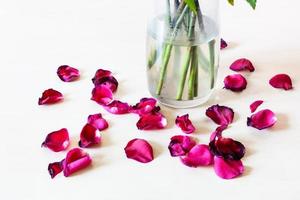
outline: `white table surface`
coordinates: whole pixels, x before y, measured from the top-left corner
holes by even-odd
[[[166,130],[143,132],[136,129],[135,124],[138,119],[135,115],[115,116],[107,113],[95,103],[89,100],[92,87],[90,80],[97,68],[106,68],[112,70],[120,83],[117,98],[134,104],[142,97],[149,96],[146,85],[145,60],[146,8],[151,1],[131,0],[92,0],[88,1],[70,0],[41,1],[37,0],[0,0],[0,67],[1,71],[0,86],[1,97],[0,110],[1,137],[0,190],[1,199],[14,200],[92,199],[115,200],[121,199],[140,200],[170,199],[174,200],[191,199],[241,199],[245,200],[274,199],[286,199],[291,200],[300,198],[300,143],[299,120],[300,116],[299,103],[300,51],[299,0],[278,1],[270,0],[258,0],[258,7],[254,13],[244,1],[237,1],[236,7],[228,6],[225,0],[221,2],[222,35],[231,45],[221,53],[219,84],[213,99],[203,106],[191,109],[176,110],[162,106],[163,113],[168,117],[169,125]],[[189,113],[197,128],[196,136],[200,143],[207,143],[210,134],[217,126],[206,118],[204,112],[207,107],[217,103],[232,107],[236,112],[236,120],[225,133],[242,142],[247,148],[247,153],[243,161],[246,167],[246,172],[242,177],[232,180],[223,180],[216,176],[212,167],[192,169],[181,164],[179,159],[170,157],[167,147],[170,136],[181,133],[174,125],[175,115]],[[93,158],[94,163],[91,167],[69,178],[59,175],[52,181],[47,171],[48,163],[61,160],[66,152],[54,153],[40,147],[47,133],[65,127],[70,131],[72,142],[72,148],[76,146],[80,131],[86,121],[87,116],[101,111],[111,126],[103,135],[104,140],[102,147],[87,150]],[[247,90],[239,94],[221,89],[223,77],[231,72],[227,66],[239,57],[246,57],[252,60],[256,67],[255,73],[245,73],[249,83]],[[249,114],[249,104],[258,98],[266,101],[262,108],[269,108],[277,113],[278,122],[274,128],[262,131],[246,127],[246,119]],[[128,141],[136,137],[148,139],[155,149],[155,161],[145,165],[127,159],[123,149]],[[37,100],[43,90],[52,87],[63,92],[67,98],[63,103],[52,106],[37,106]],[[295,90],[288,92],[271,88],[268,84],[269,78],[278,73],[289,73],[293,78]],[[63,83],[56,75],[57,66],[67,64],[81,69],[82,79],[73,83]]]

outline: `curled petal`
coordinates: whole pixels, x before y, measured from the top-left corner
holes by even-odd
[[[225,125],[220,125],[222,126],[217,127],[215,131],[211,134],[210,139],[210,141],[212,141],[216,139],[217,138],[222,137],[222,132],[229,126]]]
[[[137,105],[132,106],[130,112],[135,113],[141,115],[147,114],[155,110],[155,111],[159,111],[160,108],[155,106],[157,102],[156,99],[152,98],[142,98],[139,103],[135,104]]]
[[[242,71],[247,70],[251,72],[255,71],[255,69],[251,61],[245,58],[242,58],[237,60],[231,64],[230,69],[234,71]]]
[[[63,96],[60,92],[53,89],[48,89],[43,92],[42,97],[39,98],[38,104],[41,105],[45,105],[54,104],[62,100],[63,100]]]
[[[224,158],[226,160],[240,160],[245,154],[245,146],[241,143],[230,138],[227,138],[219,137],[214,140],[212,140],[209,144],[210,151],[216,156]]]
[[[85,148],[95,145],[100,144],[101,140],[101,136],[99,131],[93,126],[89,124],[86,124],[83,128],[80,135],[80,139],[79,143],[78,143],[80,147]]]
[[[189,134],[194,132],[195,130],[195,128],[189,118],[189,115],[188,114],[181,116],[177,116],[177,117],[175,121],[176,125],[185,133]]]
[[[152,146],[145,140],[141,139],[132,139],[134,140],[129,141],[125,148],[124,148],[127,158],[135,160],[142,163],[147,163],[153,160],[154,159]]]
[[[99,114],[95,114],[91,115],[88,116],[88,124],[92,125],[93,126],[100,131],[105,130],[109,126],[107,122],[102,116],[100,113]]]
[[[289,90],[293,88],[292,83],[292,81],[289,75],[285,74],[279,74],[277,75],[276,75],[270,79],[269,84],[275,88],[281,88],[279,89]]]
[[[57,71],[57,74],[60,79],[65,82],[71,82],[78,79],[80,77],[79,70],[75,68],[71,67],[67,65],[63,65],[59,67]]]
[[[62,151],[67,149],[70,144],[69,135],[68,130],[64,128],[57,131],[52,132],[48,134],[45,140],[42,144],[43,147],[46,147],[52,150],[52,151],[57,152]]]
[[[97,81],[102,78],[111,76],[112,75],[111,71],[102,69],[98,69],[95,74],[93,78],[92,77],[92,81],[96,86]]]
[[[235,92],[239,92],[244,90],[247,86],[247,80],[240,74],[232,74],[234,75],[229,75],[225,77],[224,82],[224,88],[228,89]]]
[[[125,103],[118,100],[115,100],[108,104],[109,105],[104,106],[105,110],[106,110],[111,113],[114,114],[124,114],[129,113],[130,105],[129,107],[128,103]]]
[[[166,119],[161,113],[157,112],[155,113],[151,113],[143,115],[140,118],[136,125],[139,130],[153,130],[162,129],[167,126],[167,121]]]
[[[216,124],[220,125],[224,125],[226,126],[232,123],[234,116],[234,112],[231,108],[224,106],[216,105],[214,105],[212,106],[206,110],[206,115],[213,120]]]
[[[220,46],[221,50],[226,48],[228,45],[226,41],[222,38],[221,39],[221,48]]]
[[[191,137],[187,136],[177,135],[172,137],[170,142],[168,148],[172,157],[183,156],[187,154],[196,144],[196,140],[195,142]]]
[[[190,167],[194,167],[207,166],[212,164],[213,162],[213,156],[209,150],[209,149],[208,145],[200,144],[195,146],[188,152],[188,153],[186,156],[180,157],[183,164],[184,164]]]
[[[231,179],[237,177],[243,173],[244,172],[244,168],[243,164],[241,160],[226,160],[222,158],[218,157],[214,157],[214,169],[216,174],[220,177],[224,179]]]
[[[62,162],[53,162],[55,163],[50,163],[48,166],[48,171],[52,179],[63,170]]]
[[[274,126],[277,121],[276,115],[270,110],[268,109],[264,109],[266,110],[262,110],[254,114],[250,117],[248,117],[247,124],[247,125],[255,128],[260,130],[268,128]]]
[[[256,100],[258,101],[253,102],[250,106],[251,113],[254,113],[261,104],[263,104],[264,101],[260,100]]]
[[[97,86],[101,85],[106,87],[110,89],[113,93],[114,92],[117,90],[118,86],[118,81],[112,76],[107,76],[109,77],[104,77],[97,79],[94,81],[94,85]]]
[[[104,86],[100,85],[95,87],[92,92],[92,96],[91,100],[95,101],[96,102],[101,105],[107,105],[113,101],[113,95],[112,91],[108,88]]]

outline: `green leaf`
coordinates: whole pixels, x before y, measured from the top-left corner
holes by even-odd
[[[190,9],[191,10],[195,13],[197,13],[196,4],[195,6],[195,1],[193,0],[184,0],[186,4],[187,4]]]
[[[254,10],[256,8],[256,4],[257,0],[246,0],[251,6]]]
[[[229,4],[234,5],[234,0],[227,0]]]

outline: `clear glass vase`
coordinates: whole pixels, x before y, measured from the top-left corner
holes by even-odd
[[[197,106],[206,102],[211,95],[215,85],[219,62],[220,39],[219,36],[219,0],[154,0],[150,19],[149,17],[147,32],[147,76],[150,93],[163,104],[177,108],[184,108]]]

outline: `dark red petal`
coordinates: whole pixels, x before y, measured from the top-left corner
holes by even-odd
[[[215,157],[214,160],[214,169],[216,174],[220,177],[224,179],[231,179],[237,177],[243,173],[244,172],[244,168],[243,164],[241,160],[224,160],[224,159],[219,157]]]
[[[215,131],[211,134],[210,139],[210,141],[212,141],[219,137],[222,137],[222,132],[226,129],[227,129],[228,126],[226,125],[222,125],[218,127],[217,127]]]
[[[108,76],[110,77],[103,77],[99,79],[97,79],[94,81],[94,85],[97,86],[101,85],[106,87],[110,89],[113,93],[114,92],[117,90],[118,86],[118,81],[112,76]]]
[[[92,96],[91,100],[95,101],[96,102],[101,105],[107,105],[113,101],[113,95],[112,91],[108,88],[100,85],[95,87],[92,92]]]
[[[209,143],[210,151],[216,156],[224,158],[226,160],[230,159],[231,160],[240,160],[245,154],[245,146],[241,143],[230,138],[217,137]]]
[[[270,79],[269,84],[275,88],[281,88],[279,89],[289,90],[293,88],[292,83],[292,81],[289,75],[285,74],[280,74],[276,75],[272,78]]]
[[[147,163],[153,160],[154,159],[152,146],[145,140],[143,139],[134,139],[130,141],[129,141],[125,148],[124,148],[127,158],[135,160],[142,163]]]
[[[38,103],[39,105],[43,105],[54,104],[62,100],[63,100],[63,96],[62,93],[59,92],[53,89],[48,89],[43,92],[42,97],[40,97]]]
[[[219,48],[224,49],[228,46],[228,45],[226,41],[225,40],[221,38],[221,47]]]
[[[139,130],[154,130],[161,129],[165,128],[167,124],[167,120],[166,119],[162,114],[157,112],[158,113],[151,113],[143,115],[140,118],[136,125]]]
[[[168,148],[172,157],[183,156],[187,153],[196,145],[196,141],[192,139],[192,138],[188,136],[177,135],[172,137],[170,142]]]
[[[277,121],[277,119],[275,115],[271,110],[267,109],[263,110],[262,110],[254,114],[250,117],[248,117],[247,124],[249,126],[251,126],[255,128],[260,130],[268,128],[274,126]]]
[[[59,67],[57,71],[57,74],[60,79],[65,82],[70,82],[76,80],[80,77],[79,70],[75,68],[71,67],[67,65],[63,65]]]
[[[69,135],[68,130],[64,128],[57,131],[52,132],[48,134],[45,140],[42,144],[43,147],[46,147],[52,150],[52,151],[57,152],[62,151],[67,149],[70,144]]]
[[[231,64],[230,69],[234,71],[242,71],[247,70],[251,72],[255,71],[255,69],[251,61],[245,58],[242,58],[237,60]]]
[[[185,133],[189,134],[194,132],[195,130],[195,128],[189,118],[189,115],[188,114],[181,116],[177,116],[176,121],[175,119],[175,124]]]
[[[212,106],[206,110],[206,115],[213,120],[216,124],[220,125],[224,125],[226,126],[232,123],[234,116],[234,112],[231,108],[224,106],[216,105],[214,105]]]
[[[100,131],[105,130],[109,126],[107,122],[102,116],[100,113],[99,114],[95,114],[91,115],[88,116],[88,124],[92,125],[93,126]]]
[[[115,100],[113,101],[109,104],[105,106],[104,105],[105,110],[106,110],[111,113],[114,114],[124,114],[129,113],[130,105],[129,107],[128,103],[125,103],[118,100]]]
[[[108,77],[111,76],[112,72],[111,74],[111,71],[102,69],[98,69],[95,74],[93,78],[92,79],[92,80],[94,84],[100,79],[104,77]]]
[[[79,146],[83,148],[86,148],[91,146],[96,145],[101,143],[101,137],[100,133],[97,128],[89,124],[86,124],[83,128],[81,132],[80,137]]]
[[[85,168],[91,164],[92,160],[90,156],[85,152],[79,148],[74,148],[67,153],[65,160],[62,161],[64,176],[68,177],[69,176],[78,171]]]
[[[239,92],[244,90],[247,86],[247,80],[240,74],[232,74],[234,75],[229,75],[225,77],[224,82],[224,88],[228,89],[235,92]]]
[[[208,145],[200,144],[198,144],[191,149],[186,156],[180,157],[183,164],[184,164],[190,167],[194,167],[207,166],[212,164],[213,162],[213,156],[209,150],[209,149]]]
[[[159,111],[160,108],[155,106],[157,102],[156,99],[152,98],[142,98],[139,103],[135,104],[137,105],[132,106],[130,112],[135,113],[141,115],[147,114],[155,110],[155,111]]]
[[[55,163],[50,163],[48,166],[48,171],[52,179],[63,170],[63,166],[62,166],[61,162],[53,162]]]
[[[251,113],[254,113],[257,109],[264,101],[260,100],[256,100],[258,101],[253,102],[250,106]]]

